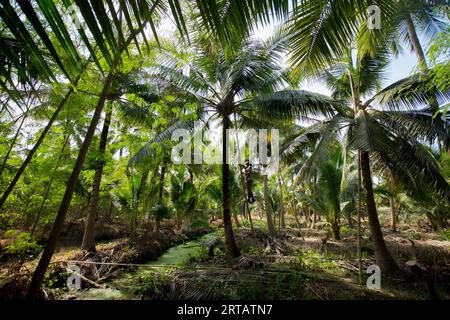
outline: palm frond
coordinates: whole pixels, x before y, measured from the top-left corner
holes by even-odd
[[[273,93],[265,94],[242,102],[241,105],[244,109],[253,111],[262,116],[268,118],[276,118],[282,120],[296,119],[303,117],[309,117],[330,116],[342,105],[340,101],[336,101],[324,95],[319,94],[302,90],[284,90]]]
[[[388,25],[395,15],[397,6],[397,2],[392,0],[378,1],[355,0],[339,1],[318,0],[316,1],[302,1],[299,10],[295,11],[292,18],[288,23],[288,27],[292,35],[289,41],[291,49],[292,55],[290,60],[292,65],[297,73],[303,71],[309,73],[316,74],[330,64],[335,57],[341,57],[352,43],[355,35],[362,21],[366,21],[369,19],[367,8],[372,5],[378,5],[382,14],[383,23]],[[371,30],[376,35],[383,36],[383,33]]]
[[[365,103],[363,107],[368,107],[371,103],[375,102],[381,106],[391,109],[409,109],[420,108],[424,106],[431,105],[437,100],[438,104],[450,101],[450,91],[443,92],[436,88],[429,77],[420,74],[416,74],[396,82],[388,86],[379,92]]]

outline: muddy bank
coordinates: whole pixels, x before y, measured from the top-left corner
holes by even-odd
[[[66,268],[70,265],[76,265],[80,267],[81,275],[81,285],[82,289],[93,287],[102,287],[101,283],[117,277],[126,269],[131,268],[119,264],[141,263],[145,261],[149,261],[159,258],[167,249],[192,239],[195,239],[207,233],[211,232],[212,228],[201,228],[190,230],[173,231],[164,228],[157,232],[142,231],[133,246],[127,237],[107,243],[99,244],[96,253],[88,253],[78,250],[73,254],[64,256],[64,249],[60,250],[53,258],[44,281],[44,287],[40,299],[57,299],[67,291],[66,281],[69,274]],[[20,271],[5,275],[0,281],[0,300],[19,300],[24,298],[32,273],[30,268],[25,265]]]
[[[219,230],[200,237],[172,247],[157,259],[141,263],[134,268],[129,268],[113,280],[102,283],[105,286],[92,288],[85,290],[72,291],[67,295],[61,298],[66,299],[91,300],[137,300],[142,299],[146,288],[155,286],[154,280],[159,283],[158,276],[168,274],[173,270],[182,269],[191,262],[195,261],[205,253],[212,243],[217,243],[217,237],[221,235]]]
[[[381,291],[368,290],[365,285],[366,278],[365,272],[362,285],[358,284],[358,266],[355,239],[351,236],[346,237],[341,241],[330,240],[324,243],[321,237],[322,233],[315,230],[289,228],[283,231],[275,241],[271,241],[267,231],[256,229],[254,233],[242,228],[235,231],[237,243],[242,252],[240,257],[231,261],[225,258],[223,244],[217,246],[214,257],[205,254],[188,266],[163,274],[155,274],[145,279],[138,289],[144,299],[159,300],[184,299],[205,300],[216,299],[220,300],[289,299],[356,299],[360,300],[371,299],[449,299],[450,279],[448,260],[450,254],[443,249],[449,243],[444,241],[437,244],[419,241],[411,248],[402,246],[403,233],[390,236],[388,244],[401,268],[401,273],[390,276],[383,276]],[[362,256],[363,270],[375,263],[375,258],[368,242]],[[429,252],[437,253],[441,259],[429,260]],[[428,250],[414,250],[422,246]]]
[[[112,240],[126,237],[128,234],[127,230],[128,226],[122,222],[116,221],[98,220],[95,225],[95,237],[97,242],[108,241]],[[74,221],[68,222],[65,224],[61,233],[61,237],[59,242],[61,246],[69,245],[80,246],[82,242],[84,232],[85,224],[85,218]]]

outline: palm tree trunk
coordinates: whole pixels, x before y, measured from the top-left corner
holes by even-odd
[[[396,214],[395,203],[395,199],[392,197],[389,198],[390,203],[391,215],[391,230],[394,232],[396,232]]]
[[[108,209],[106,219],[108,220],[106,221],[112,222],[112,216],[114,208],[113,198],[112,200],[111,198],[110,203]]]
[[[278,176],[280,192],[280,205],[279,212],[280,224],[279,222],[280,230],[285,228],[285,218],[284,201],[283,193],[280,179]]]
[[[102,91],[93,116],[77,158],[71,175],[67,183],[65,192],[50,234],[48,241],[33,275],[27,294],[27,299],[32,299],[36,297],[39,291],[50,261],[55,250],[59,237],[75,188],[77,182],[88,151],[104,106],[109,90],[110,90],[113,78],[113,74],[110,72],[105,80]]]
[[[310,215],[311,209],[305,205],[303,205],[302,208],[301,212],[303,213],[305,217],[305,222],[307,228],[310,224]]]
[[[236,213],[234,210],[233,215],[234,222],[237,228],[241,227],[240,226],[240,224],[237,213]]]
[[[98,158],[96,161],[96,169],[93,181],[92,190],[90,198],[90,203],[86,221],[82,244],[82,249],[91,252],[96,252],[95,243],[95,219],[98,207],[98,203],[99,197],[102,174],[105,163],[105,154],[109,129],[111,121],[112,113],[112,106],[108,108],[105,114],[105,118],[103,126],[101,133],[98,152]]]
[[[418,60],[420,72],[425,76],[428,72],[428,67],[426,59],[423,48],[421,45],[415,26],[410,14],[406,14],[404,19],[406,23],[409,40]],[[435,95],[434,97],[431,98],[430,104],[440,116],[442,114],[439,110],[439,103]]]
[[[230,198],[229,182],[230,170],[227,157],[228,150],[227,137],[227,130],[230,124],[230,120],[228,115],[223,115],[222,144],[222,183],[223,205],[223,217],[225,236],[225,246],[226,256],[229,258],[238,257],[240,254],[239,250],[236,244],[233,230],[232,225],[231,215],[230,208]]]
[[[291,198],[289,191],[285,183],[281,172],[279,172],[279,174],[280,188],[284,187],[289,207],[291,208],[292,213],[294,216],[296,220],[298,226],[300,226],[297,215],[297,212],[293,197]]]
[[[166,168],[167,167],[163,165],[162,167],[161,165],[161,170],[159,178],[159,188],[158,201],[158,205],[161,205],[163,201],[164,187],[164,183]]]
[[[361,286],[363,277],[362,262],[362,254],[361,231],[361,224],[362,202],[362,188],[361,165],[361,154],[359,150],[358,152],[358,164],[357,168],[358,172],[358,192],[357,215],[357,247],[358,269],[358,273],[359,283]]]
[[[313,220],[311,226],[310,224],[310,229],[314,229],[315,227],[315,226],[317,219],[317,214],[316,210],[313,210]]]
[[[409,40],[412,46],[418,60],[420,64],[420,68],[422,72],[426,72],[427,68],[427,64],[423,48],[422,47],[413,21],[410,14],[406,14],[408,15],[405,15],[405,20],[407,27],[407,29]]]
[[[161,170],[159,178],[159,185],[158,204],[159,206],[162,205],[163,200],[164,186],[164,180],[165,176],[166,166],[162,165]],[[159,232],[160,226],[160,218],[158,217],[156,217],[154,229],[154,232]]]
[[[372,240],[374,244],[376,262],[383,272],[388,273],[398,270],[398,267],[387,248],[384,240],[377,213],[373,190],[371,172],[369,158],[369,153],[365,151],[361,151],[361,166],[362,182],[365,192],[366,206]]]
[[[138,227],[137,229],[138,221],[138,211],[141,195],[147,181],[148,176],[149,172],[147,169],[141,176],[140,182],[138,187],[136,190],[133,186],[133,193],[132,208],[130,218],[130,231],[131,229],[130,238],[130,242],[133,246],[137,243],[138,237]]]
[[[275,237],[276,236],[276,232],[272,216],[272,209],[270,203],[269,195],[268,180],[267,175],[262,175],[264,190],[264,205],[265,209],[266,217],[269,233],[271,237]]]
[[[246,184],[244,175],[242,171],[243,170],[243,166],[241,165],[239,165],[240,173],[241,174],[239,174],[243,192],[244,206],[244,219],[249,219],[251,229],[253,232],[253,224],[251,214],[250,206],[249,206],[247,185]]]
[[[181,230],[182,222],[181,212],[176,212],[176,228],[177,230]]]
[[[340,233],[340,229],[338,216],[339,216],[336,210],[334,210],[333,213],[333,221],[332,225],[333,233],[335,240],[341,240]]]

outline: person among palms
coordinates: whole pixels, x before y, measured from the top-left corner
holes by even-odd
[[[248,159],[246,159],[244,164],[242,168],[242,172],[244,176],[245,180],[245,184],[247,192],[247,200],[249,204],[253,204],[256,201],[253,194],[252,189],[253,182],[252,177],[252,165]]]

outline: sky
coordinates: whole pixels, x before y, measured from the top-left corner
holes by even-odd
[[[397,81],[407,77],[412,73],[414,69],[417,65],[417,58],[413,53],[405,52],[397,58],[393,60],[387,68],[386,78],[383,83],[383,88]],[[330,92],[326,86],[320,83],[315,83],[312,81],[302,83],[301,89],[312,91],[324,94],[329,96]]]

